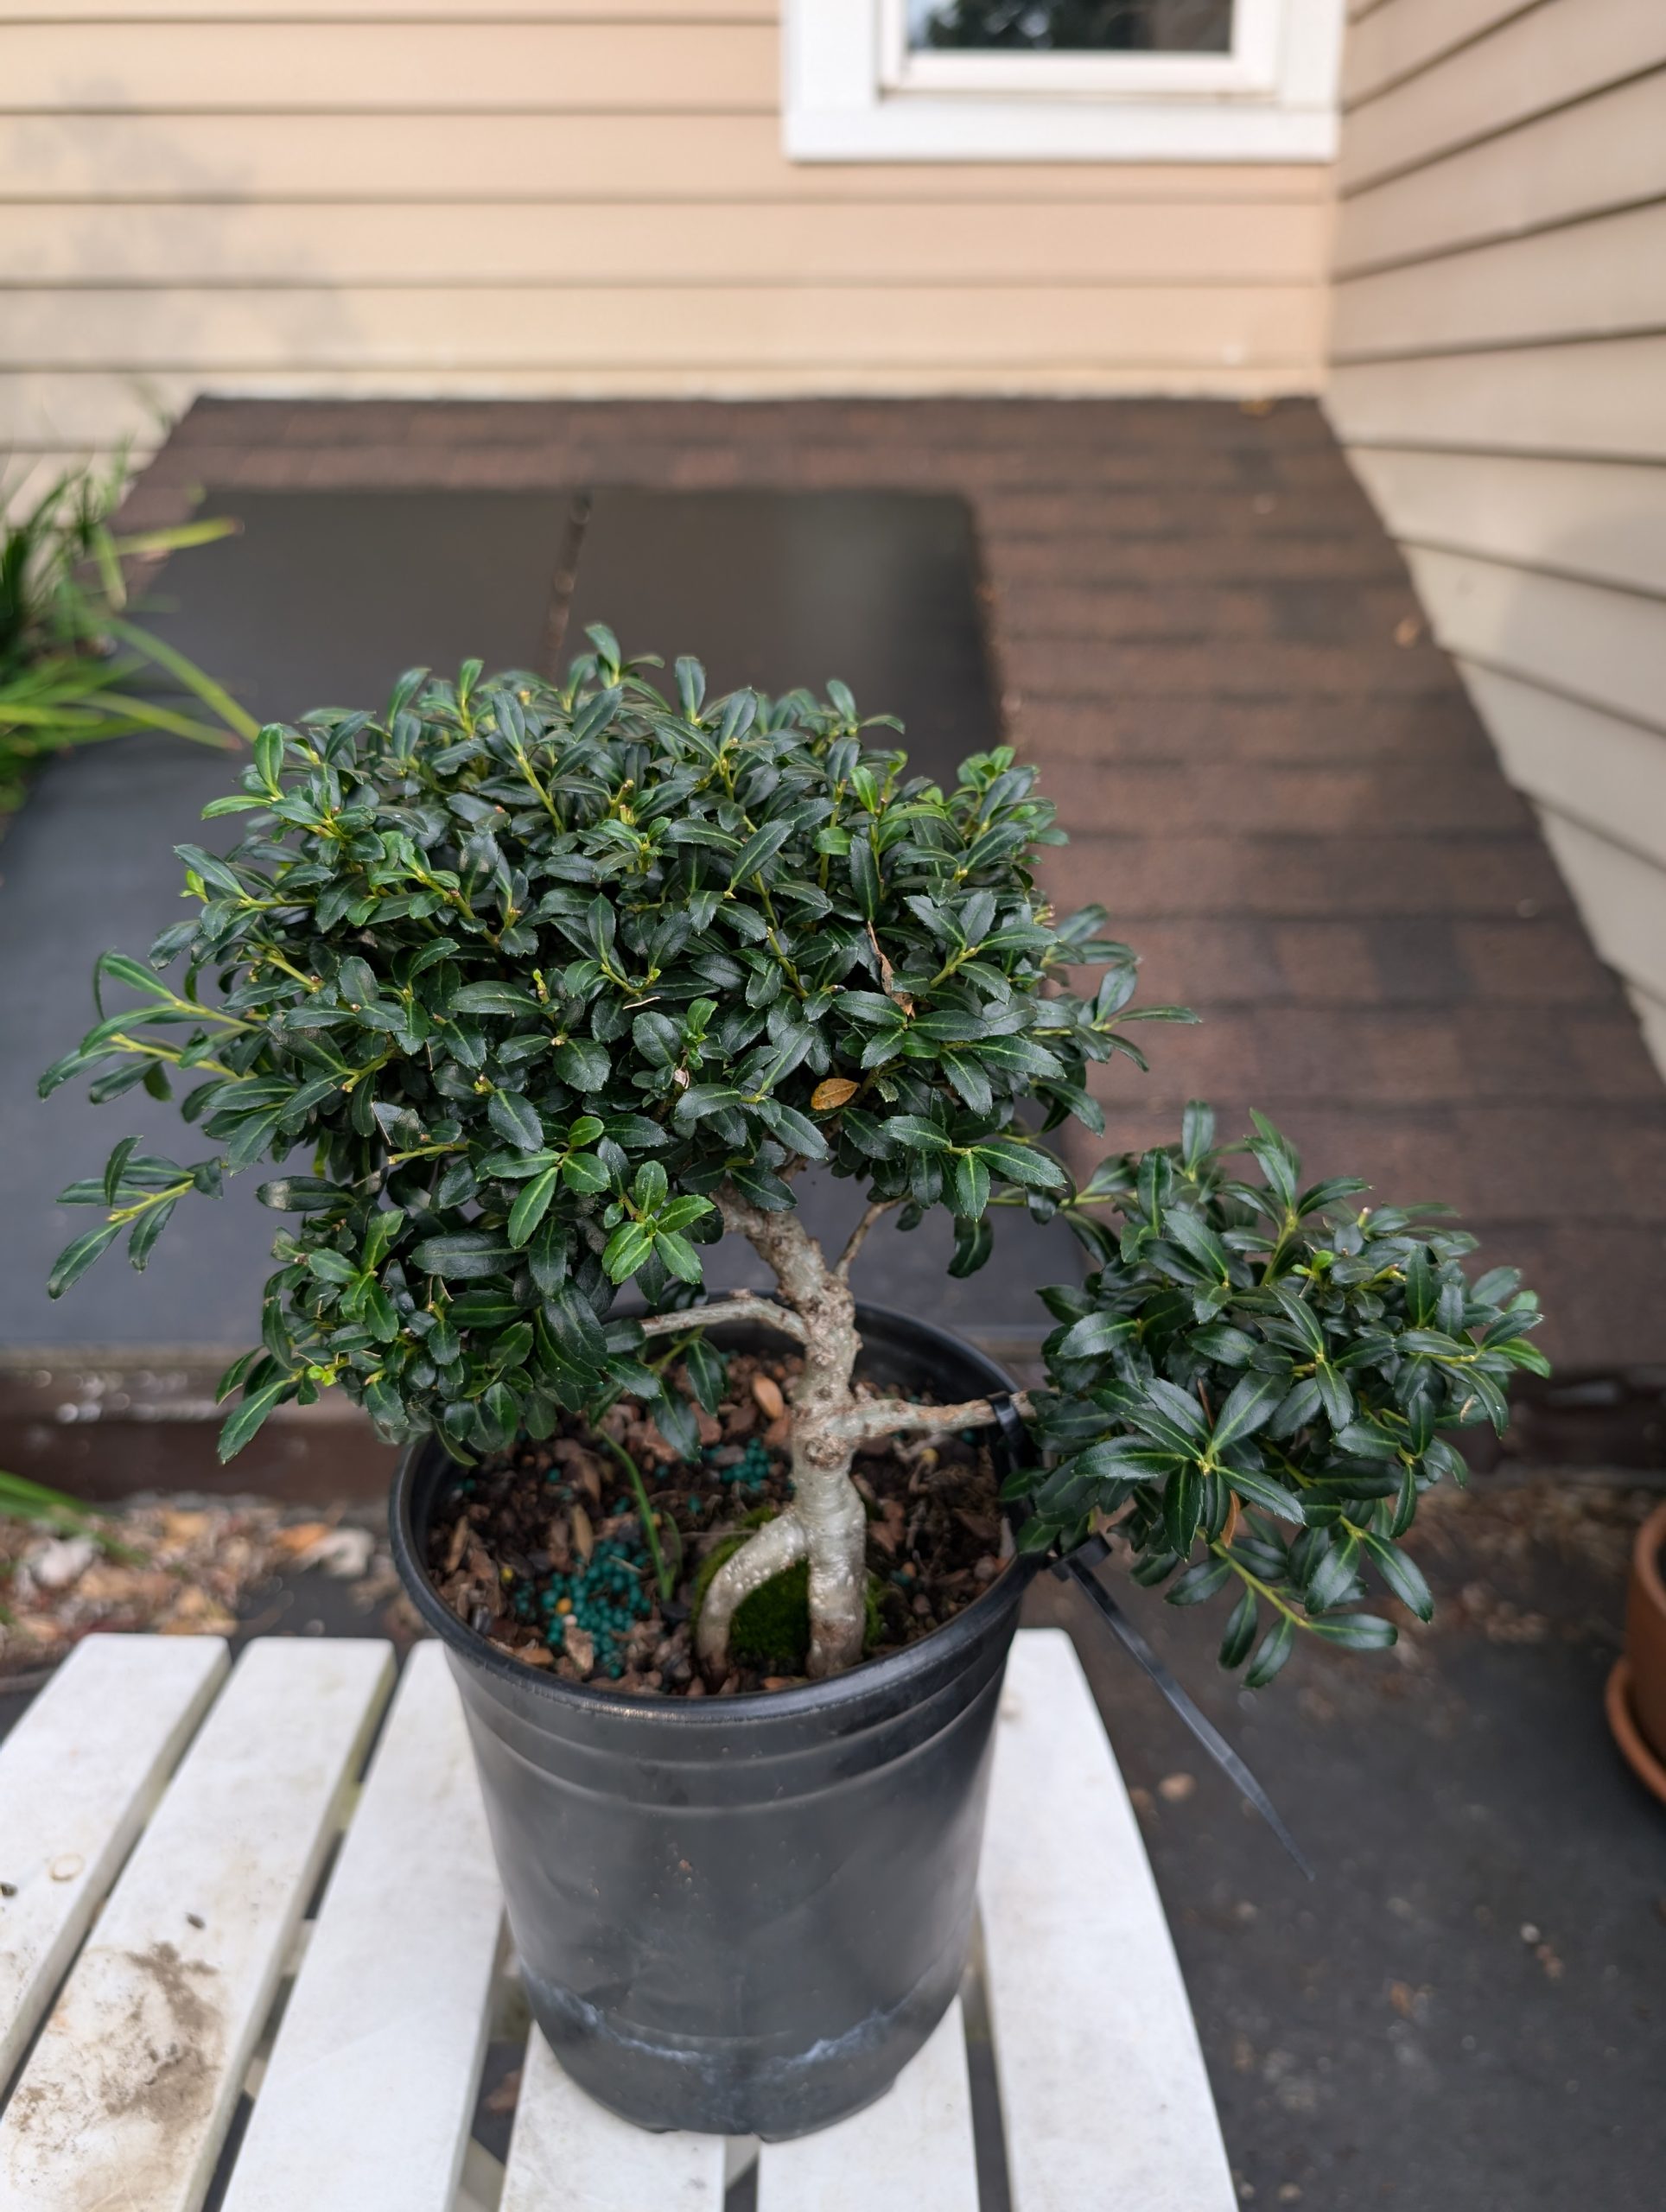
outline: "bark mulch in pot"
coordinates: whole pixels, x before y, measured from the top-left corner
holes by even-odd
[[[624,1400],[603,1419],[604,1435],[633,1458],[642,1475],[675,1593],[662,1599],[629,1471],[607,1443],[576,1416],[565,1416],[556,1433],[459,1472],[430,1521],[428,1566],[437,1591],[460,1619],[526,1665],[621,1692],[696,1696],[785,1688],[802,1679],[805,1569],[792,1568],[738,1608],[732,1640],[735,1661],[721,1685],[707,1685],[692,1655],[693,1621],[706,1578],[745,1535],[789,1501],[786,1398],[798,1361],[736,1353],[728,1359],[726,1394],[715,1414],[701,1413],[699,1456],[685,1460],[635,1403]],[[899,1651],[951,1618],[993,1582],[1013,1549],[998,1504],[998,1479],[985,1437],[951,1435],[921,1443],[900,1440],[858,1454],[852,1474],[868,1510],[868,1630],[866,1657]]]

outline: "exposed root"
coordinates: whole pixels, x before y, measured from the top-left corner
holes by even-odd
[[[795,1503],[761,1527],[716,1570],[700,1605],[696,1651],[709,1675],[719,1677],[728,1670],[729,1636],[735,1611],[753,1592],[805,1555],[806,1533]]]

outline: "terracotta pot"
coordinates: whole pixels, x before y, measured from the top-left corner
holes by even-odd
[[[1648,1788],[1666,1802],[1666,1503],[1650,1515],[1637,1532],[1632,1555],[1627,1606],[1625,1655],[1615,1665],[1607,1685],[1606,1705],[1610,1726],[1629,1764]]]

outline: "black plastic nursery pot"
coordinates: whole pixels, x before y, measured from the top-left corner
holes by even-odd
[[[880,2095],[929,2036],[960,1984],[970,1940],[997,1697],[1030,1562],[1019,1559],[957,1618],[906,1649],[804,1688],[713,1699],[627,1696],[533,1673],[459,1622],[436,1593],[424,1568],[429,1518],[455,1470],[431,1439],[403,1459],[391,1497],[392,1554],[413,1603],[445,1644],[464,1703],[511,1924],[535,2017],[573,2079],[604,2104],[644,2127],[788,2138],[826,2125]],[[1013,1387],[999,1366],[949,1332],[880,1307],[862,1306],[862,1373],[880,1385],[952,1402]],[[733,1350],[777,1349],[781,1339],[740,1323],[713,1331],[714,1341]]]

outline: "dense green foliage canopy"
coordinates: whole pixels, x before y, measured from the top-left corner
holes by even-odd
[[[1440,1430],[1506,1422],[1505,1385],[1515,1369],[1549,1371],[1529,1336],[1541,1320],[1536,1299],[1506,1267],[1469,1282],[1461,1262],[1476,1240],[1441,1222],[1442,1206],[1361,1208],[1364,1184],[1348,1177],[1301,1185],[1296,1153],[1262,1116],[1246,1146],[1218,1151],[1209,1109],[1192,1104],[1179,1145],[1103,1163],[1069,1217],[1099,1262],[1084,1283],[1043,1294],[1059,1324],[1045,1347],[1055,1392],[1040,1402],[1036,1426],[1053,1459],[1033,1498],[1026,1544],[1070,1548],[1097,1516],[1118,1513],[1141,1583],[1168,1584],[1171,1602],[1190,1605],[1229,1590],[1236,1594],[1219,1656],[1257,1686],[1279,1671],[1299,1626],[1348,1648],[1377,1649],[1395,1641],[1387,1619],[1353,1612],[1367,1570],[1423,1619],[1432,1608],[1422,1574],[1400,1545],[1422,1494],[1443,1477],[1466,1479],[1465,1461]],[[1253,1155],[1261,1179],[1247,1181],[1225,1172],[1234,1150]]]
[[[938,1206],[955,1217],[955,1274],[988,1259],[992,1207],[1066,1213],[1094,1262],[1084,1286],[1057,1288],[1037,1427],[1051,1458],[1023,1541],[1066,1543],[1119,1510],[1141,1574],[1185,1603],[1241,1586],[1222,1656],[1241,1662],[1270,1614],[1251,1677],[1275,1673],[1299,1621],[1346,1643],[1392,1640],[1388,1624],[1336,1616],[1368,1566],[1420,1611],[1428,1593],[1397,1543],[1427,1484],[1462,1466],[1440,1428],[1502,1418],[1509,1370],[1536,1365],[1534,1302],[1504,1270],[1466,1285],[1466,1237],[1405,1212],[1359,1210],[1352,1180],[1299,1190],[1294,1154],[1264,1123],[1250,1143],[1264,1182],[1228,1178],[1205,1109],[1192,1109],[1179,1146],[1107,1163],[1080,1190],[1045,1138],[1068,1116],[1101,1131],[1088,1064],[1138,1052],[1127,1026],[1179,1010],[1133,1008],[1134,956],[1099,936],[1101,910],[1057,918],[1033,881],[1038,849],[1061,840],[1033,776],[1005,748],[967,761],[950,791],[918,775],[841,686],[772,701],[745,690],[708,704],[699,664],[680,660],[668,699],[601,628],[563,684],[466,665],[455,684],[413,671],[380,716],[327,711],[261,731],[240,791],[205,810],[248,818],[229,855],[179,847],[199,908],[138,960],[111,953],[99,963],[99,1022],[41,1084],[89,1076],[94,1099],[187,1082],[180,1109],[213,1148],[188,1165],[118,1143],[102,1173],[64,1193],[105,1217],[60,1257],[54,1295],[122,1235],[141,1268],[181,1198],[264,1160],[279,1166],[259,1193],[284,1219],[264,1300],[263,1342],[227,1371],[223,1457],[238,1450],[277,1404],[342,1386],[393,1440],[434,1431],[463,1460],[628,1393],[646,1401],[674,1447],[694,1451],[693,1397],[715,1407],[722,1365],[694,1332],[660,1357],[613,1301],[631,1281],[653,1311],[694,1307],[724,1185],[766,1212],[794,1205],[793,1174],[817,1165],[899,1204],[905,1227]]]

